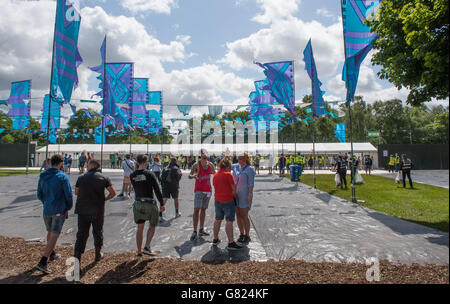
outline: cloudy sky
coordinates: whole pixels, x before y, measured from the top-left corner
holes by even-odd
[[[134,77],[150,77],[150,90],[163,90],[165,105],[191,104],[198,105],[211,104],[226,105],[225,111],[234,109],[229,105],[246,104],[254,81],[264,78],[262,71],[253,61],[265,62],[283,60],[295,60],[295,76],[296,100],[300,101],[305,94],[310,94],[311,85],[302,60],[305,46],[311,37],[319,76],[322,82],[326,100],[343,100],[345,96],[345,83],[340,79],[344,56],[340,4],[340,0],[103,0],[80,0],[82,17],[79,38],[79,49],[84,61],[79,70],[80,85],[73,93],[73,103],[80,107],[86,107],[74,99],[89,99],[98,89],[97,75],[87,68],[100,64],[99,48],[106,33],[108,38],[107,58],[108,62],[123,61],[134,62]],[[32,78],[32,97],[42,97],[49,90],[51,51],[56,1],[30,1],[0,0],[0,99],[7,99],[11,82]],[[362,66],[356,94],[361,95],[369,102],[394,98],[406,99],[408,90],[398,90],[387,82],[377,79],[376,73],[378,68],[370,65],[370,54]],[[43,102],[39,100],[33,100],[33,115],[38,115]],[[182,117],[173,107],[167,106],[167,117]],[[194,107],[192,113],[204,112],[206,107]],[[67,107],[63,113],[71,113]]]

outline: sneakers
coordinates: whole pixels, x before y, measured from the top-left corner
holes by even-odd
[[[143,253],[143,254],[150,255],[152,255],[152,252],[149,248],[145,247],[144,246]]]
[[[203,230],[205,229],[200,229],[199,234],[199,236],[208,236],[211,235],[207,232]]]
[[[247,245],[251,240],[251,238],[247,235],[246,237],[245,235],[245,239],[244,243]]]
[[[163,217],[161,216],[159,216],[159,222],[164,222],[165,221]]]
[[[231,242],[233,243],[229,243],[227,247],[228,250],[237,250],[242,249],[242,246],[241,246],[237,244],[235,243],[237,242]]]
[[[101,260],[104,256],[103,252],[101,252],[95,255],[95,262],[97,262]]]
[[[196,240],[198,236],[197,237],[197,233],[198,232],[194,231],[191,236],[190,239],[192,241]]]
[[[213,246],[216,246],[221,242],[220,239],[214,239],[212,243]]]
[[[124,195],[125,194],[121,193],[116,197],[124,197]]]
[[[49,269],[47,264],[42,264],[44,263],[39,262],[36,267],[36,269],[37,269],[47,274],[50,274],[52,271]]]
[[[138,253],[136,256],[136,259],[139,260],[143,257],[142,253]]]
[[[52,262],[58,260],[60,257],[61,259],[61,254],[57,253],[53,251],[49,257],[49,262]]]
[[[248,244],[251,240],[249,236],[245,235],[240,235],[239,239],[237,241],[239,244],[244,245],[248,245]]]
[[[175,218],[181,217],[181,214],[178,212],[176,212]]]

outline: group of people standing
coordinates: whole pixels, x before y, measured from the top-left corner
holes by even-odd
[[[228,156],[220,160],[217,173],[214,165],[208,159],[207,150],[201,149],[200,158],[192,167],[189,178],[195,179],[194,194],[193,232],[190,238],[191,241],[210,234],[204,227],[206,213],[214,186],[215,214],[212,245],[216,246],[220,243],[219,234],[221,222],[226,219],[225,231],[228,239],[227,250],[237,250],[250,243],[250,221],[248,215],[252,203],[255,172],[251,165],[247,152],[239,155],[237,164],[232,164]],[[127,155],[122,167],[129,169],[129,174],[126,179],[135,193],[133,208],[134,221],[137,225],[136,239],[137,251],[137,258],[141,258],[143,254],[150,255],[158,254],[151,250],[151,243],[159,220],[162,216],[168,199],[173,197],[175,204],[175,217],[181,217],[178,208],[179,183],[182,174],[176,157],[170,157],[168,166],[163,169],[161,174],[154,174],[162,171],[154,171],[154,167],[160,167],[159,157],[155,157],[149,166],[149,156],[141,154],[133,161],[131,155]],[[100,162],[95,159],[87,160],[87,172],[78,177],[75,186],[76,203],[75,212],[78,216],[78,228],[73,254],[80,262],[85,249],[91,225],[93,230],[96,263],[102,259],[103,231],[105,203],[117,195],[109,177],[101,173]],[[73,205],[73,196],[70,181],[64,170],[64,158],[60,155],[53,155],[49,161],[50,167],[40,174],[37,190],[37,198],[43,202],[43,217],[47,232],[47,245],[36,268],[45,273],[51,273],[48,264],[61,256],[55,252],[56,244],[65,222]],[[233,234],[233,224],[236,219],[240,234],[235,242]],[[150,223],[143,246],[145,221]],[[131,190],[125,188],[121,194]]]

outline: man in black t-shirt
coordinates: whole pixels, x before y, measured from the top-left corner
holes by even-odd
[[[163,200],[165,205],[167,201],[171,197],[174,199],[175,209],[176,212],[175,217],[180,217],[181,215],[179,212],[179,182],[182,176],[182,172],[177,164],[177,159],[171,156],[169,165],[163,170],[161,177],[161,181]],[[162,216],[162,212],[160,212],[160,220],[163,220]]]
[[[159,211],[152,192],[154,192],[160,204],[160,210],[162,213],[165,209],[161,191],[156,177],[151,171],[146,169],[148,165],[148,157],[142,154],[137,156],[138,169],[129,176],[136,195],[136,199],[133,206],[134,217],[135,223],[139,225],[136,234],[137,252],[137,258],[141,258],[143,253],[147,255],[154,255],[150,248],[150,244],[153,237],[158,220]],[[142,252],[143,232],[146,220],[150,221],[150,226],[147,233],[146,243]]]
[[[104,218],[105,202],[113,198],[116,194],[109,178],[101,174],[99,169],[100,165],[99,161],[93,159],[88,164],[88,172],[78,178],[75,187],[75,193],[77,197],[75,212],[78,216],[78,229],[74,251],[74,256],[81,261],[81,256],[84,252],[89,234],[90,227],[92,224],[95,249],[95,261],[99,261],[103,256],[101,249],[103,245],[103,230]],[[109,193],[105,199],[105,188]]]

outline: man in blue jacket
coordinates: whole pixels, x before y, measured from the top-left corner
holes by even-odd
[[[53,252],[65,221],[68,217],[68,212],[73,206],[72,190],[68,176],[63,172],[64,158],[60,155],[54,155],[51,159],[51,167],[40,174],[37,191],[37,197],[43,204],[43,215],[44,221],[47,231],[47,244],[42,257],[36,268],[46,273],[52,273],[48,266],[48,262],[61,256]]]

